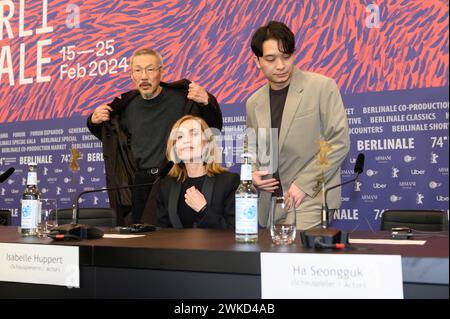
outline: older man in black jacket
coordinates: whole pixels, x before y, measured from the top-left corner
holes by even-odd
[[[202,87],[185,79],[171,83],[161,82],[164,72],[162,59],[158,51],[143,48],[135,52],[131,58],[131,77],[137,89],[122,94],[120,98],[115,98],[111,103],[98,106],[89,117],[87,123],[89,130],[102,141],[105,166],[107,187],[112,187],[136,184],[151,183],[155,180],[160,169],[165,163],[165,147],[171,127],[180,118],[185,115],[190,114],[201,117],[211,126],[220,130],[222,126],[222,114],[216,99]],[[131,210],[133,223],[147,222],[154,223],[155,219],[156,196],[158,187],[154,186],[108,191],[110,206],[116,210],[118,225],[124,225],[130,223],[124,220]]]

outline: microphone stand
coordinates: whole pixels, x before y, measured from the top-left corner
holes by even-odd
[[[329,211],[327,203],[327,195],[329,191],[336,188],[353,182],[357,180],[361,172],[357,172],[357,174],[355,178],[340,184],[335,185],[323,191],[323,203],[321,211],[321,226],[310,229],[300,232],[301,239],[304,247],[311,248],[345,248],[345,246],[348,242],[348,233],[339,231],[338,229],[328,227],[329,221]]]
[[[345,182],[344,183],[335,185],[327,189],[323,192],[322,218],[321,223],[321,227],[325,229],[326,228],[328,227],[329,223],[329,211],[327,203],[327,195],[329,191],[338,187],[343,186],[350,183],[355,182],[358,178],[360,174],[360,172],[358,172],[355,178]]]
[[[151,186],[153,185],[160,180],[160,176],[158,176],[154,181],[150,183],[136,184],[132,185],[120,186],[108,188],[97,189],[84,191],[80,193],[77,197],[75,202],[73,203],[72,220],[71,224],[78,224],[79,218],[79,200],[82,196],[83,195],[90,193],[100,192],[114,190],[118,190],[127,188],[131,189],[132,188],[136,188],[140,187]]]

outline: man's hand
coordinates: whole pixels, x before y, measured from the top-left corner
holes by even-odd
[[[113,109],[109,106],[105,104],[103,105],[101,105],[95,109],[91,118],[91,122],[94,124],[99,124],[103,122],[111,120],[110,119],[110,113],[112,110]]]
[[[275,190],[279,188],[278,183],[279,185],[279,181],[278,181],[274,178],[266,179],[264,180],[261,178],[269,173],[266,171],[255,171],[253,172],[252,173],[252,181],[255,186],[265,191],[273,193]]]
[[[187,98],[201,104],[206,105],[207,105],[209,101],[209,97],[207,91],[202,87],[193,82],[189,83],[189,88]]]
[[[194,210],[194,211],[199,212],[207,203],[205,198],[201,192],[193,186],[186,190],[185,196],[184,194],[186,204]]]
[[[291,199],[296,208],[299,208],[300,205],[306,195],[304,192],[293,183],[292,183],[289,189],[284,195],[285,199]],[[290,201],[286,200],[286,203],[288,207],[289,210],[290,208]]]

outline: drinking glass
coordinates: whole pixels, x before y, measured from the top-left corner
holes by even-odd
[[[38,237],[47,237],[48,234],[53,228],[58,226],[57,215],[57,199],[49,199],[45,198],[40,200],[40,216],[38,224]]]
[[[272,241],[275,245],[289,245],[293,243],[296,237],[296,213],[293,201],[291,197],[272,197],[271,203],[269,220],[270,230]]]

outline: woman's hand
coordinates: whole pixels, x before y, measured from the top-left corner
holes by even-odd
[[[199,212],[207,203],[205,198],[201,192],[193,186],[188,189],[187,190],[184,196],[186,204],[194,210],[194,211]]]

